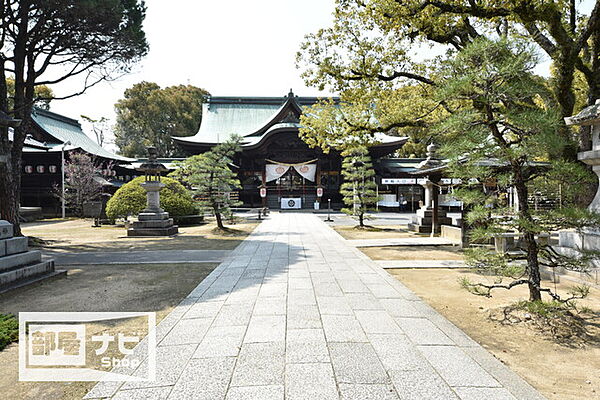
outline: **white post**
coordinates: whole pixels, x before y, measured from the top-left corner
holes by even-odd
[[[63,144],[61,148],[61,177],[62,193],[61,200],[62,215],[62,219],[66,218],[65,194],[65,164],[64,151],[66,146],[72,144],[68,141],[64,143]]]
[[[376,180],[374,177],[374,181],[376,184],[376,211],[379,212],[379,200],[378,185]]]

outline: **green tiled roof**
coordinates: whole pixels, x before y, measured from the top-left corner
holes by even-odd
[[[227,140],[231,135],[236,134],[245,138],[242,147],[249,148],[256,146],[273,133],[283,130],[297,130],[301,126],[293,119],[289,119],[288,114],[292,109],[294,113],[301,113],[303,107],[310,106],[318,101],[318,97],[299,97],[290,92],[286,97],[210,97],[203,107],[202,123],[197,134],[190,137],[174,137],[175,141],[181,144],[213,145]],[[397,144],[406,141],[406,138],[395,137],[379,133],[374,136],[376,141],[383,145]],[[340,99],[334,98],[334,102]]]
[[[73,149],[78,148],[90,154],[109,159],[120,161],[131,161],[131,159],[117,155],[103,148],[85,134],[82,129],[78,121],[49,111],[39,109],[35,109],[32,113],[32,119],[36,124],[50,135],[55,138],[61,143],[66,143],[68,140],[71,144],[67,149]]]
[[[183,142],[214,144],[222,142],[234,134],[248,138],[248,143],[256,143],[256,136],[262,136],[283,108],[293,102],[297,108],[314,104],[319,99],[315,97],[297,97],[291,94],[284,97],[211,97],[203,106],[202,122],[199,131],[192,137],[176,137],[175,140]]]

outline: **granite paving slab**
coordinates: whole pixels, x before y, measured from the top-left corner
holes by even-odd
[[[139,398],[174,399],[259,400],[307,399],[390,400],[394,399],[439,400],[505,399],[534,400],[545,399],[537,391],[403,285],[311,213],[272,213],[269,217],[169,314],[157,327],[159,347],[157,382],[125,384],[111,382],[99,383],[85,398],[135,399]]]

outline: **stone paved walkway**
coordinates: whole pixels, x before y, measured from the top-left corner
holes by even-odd
[[[315,216],[310,214],[272,213],[270,219],[264,222],[158,326],[157,382],[100,383],[85,397],[123,399],[254,399],[261,400],[394,399],[435,400],[454,399],[544,399],[534,389],[355,248],[349,245]]]

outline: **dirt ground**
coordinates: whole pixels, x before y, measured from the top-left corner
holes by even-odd
[[[157,323],[163,318],[185,297],[215,268],[217,264],[206,264],[175,264],[78,266],[69,268],[67,276],[46,281],[19,289],[0,295],[0,313],[14,313],[29,311],[47,312],[88,311],[135,311],[156,312]],[[18,344],[14,343],[0,352],[0,382],[1,398],[14,400],[21,399],[80,399],[94,386],[94,382],[18,382]],[[114,323],[86,325],[87,336],[114,331],[129,333],[135,332],[142,337],[147,326],[147,319],[137,319]],[[92,349],[88,349],[88,357],[94,357]],[[110,351],[104,355],[112,356]]]
[[[382,247],[364,247],[359,249],[373,260],[463,260],[464,258],[458,246],[386,246]]]
[[[233,250],[258,224],[251,222],[243,222],[229,226],[233,231],[226,233],[217,233],[213,222],[198,226],[186,227],[180,227],[178,235],[171,237],[144,238],[140,237],[127,237],[126,229],[122,226],[105,226],[94,228],[91,220],[74,219],[65,221],[61,220],[54,220],[24,223],[22,227],[23,234],[41,239],[46,242],[46,246],[55,251],[76,252],[107,251],[150,250]]]
[[[402,238],[424,236],[408,230],[406,225],[387,225],[385,226],[371,226],[364,228],[358,228],[354,226],[330,226],[346,240],[373,239]]]
[[[486,278],[465,270],[443,269],[397,269],[388,271],[456,325],[530,383],[551,400],[567,400],[600,399],[600,295],[600,290],[592,289],[589,297],[579,302],[580,305],[589,307],[595,312],[586,315],[585,328],[589,336],[584,342],[571,341],[572,346],[561,344],[526,323],[505,325],[490,319],[490,314],[495,315],[497,310],[521,299],[526,300],[528,296],[526,287],[518,287],[508,291],[496,291],[493,298],[478,297],[467,292],[459,286],[458,277],[467,276],[474,281]],[[574,283],[564,279],[557,287],[564,294]],[[554,285],[545,281],[546,285]]]

